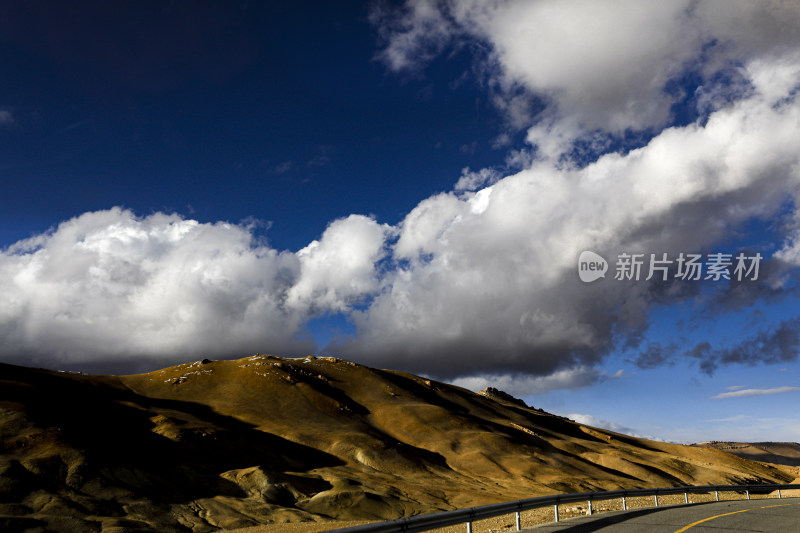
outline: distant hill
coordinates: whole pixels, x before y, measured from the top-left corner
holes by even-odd
[[[400,372],[375,369],[332,358],[285,359],[261,355],[238,360],[194,362],[135,376],[92,376],[0,365],[0,531],[144,531],[200,533],[272,522],[391,518],[552,493],[692,484],[792,481],[790,469],[752,462],[718,450],[648,441],[590,427],[528,407],[496,390],[480,395],[464,389]]]
[[[694,444],[692,446],[717,449],[748,459],[776,464],[800,467],[800,444],[793,442],[759,442],[751,443],[731,442],[714,441],[710,442]]]

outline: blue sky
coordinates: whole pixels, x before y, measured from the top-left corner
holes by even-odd
[[[800,257],[800,223],[796,209],[800,183],[800,36],[800,8],[791,3],[717,0],[661,2],[592,2],[587,0],[510,2],[416,0],[412,2],[200,2],[11,2],[0,7],[0,285],[0,361],[62,369],[129,373],[205,357],[230,358],[261,352],[292,356],[326,352],[374,366],[412,371],[476,389],[494,385],[545,409],[592,423],[667,440],[800,440],[798,361],[800,333],[796,278]],[[674,263],[668,281],[614,280],[616,261],[621,253],[762,255],[759,277],[738,282],[675,279]],[[609,262],[607,277],[586,284],[578,278],[578,255],[589,249]]]

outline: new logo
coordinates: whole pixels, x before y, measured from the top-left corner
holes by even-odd
[[[578,261],[578,273],[581,281],[588,283],[592,282],[600,278],[604,278],[608,268],[608,262],[601,256],[591,251],[583,251],[580,255]]]

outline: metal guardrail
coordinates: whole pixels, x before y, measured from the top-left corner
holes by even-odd
[[[749,500],[751,491],[755,493],[778,492],[778,498],[782,497],[781,490],[800,489],[800,484],[753,484],[749,485],[723,485],[689,486],[649,489],[640,489],[564,494],[531,498],[476,507],[408,517],[394,520],[351,527],[329,530],[328,533],[404,533],[421,532],[452,525],[465,524],[467,533],[472,533],[472,522],[488,518],[509,514],[516,514],[516,531],[521,529],[520,512],[553,505],[555,522],[559,521],[557,505],[578,502],[588,502],[588,514],[592,514],[592,502],[597,501],[622,498],[623,510],[627,510],[626,498],[654,496],[654,506],[658,506],[658,496],[663,495],[685,494],[685,503],[689,503],[688,494],[693,493],[707,493],[714,492],[718,502],[720,492],[744,492]]]

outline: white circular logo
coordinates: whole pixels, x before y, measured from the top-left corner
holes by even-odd
[[[580,255],[578,261],[578,271],[581,281],[588,283],[604,277],[608,269],[608,263],[602,256],[591,251],[583,251]]]

